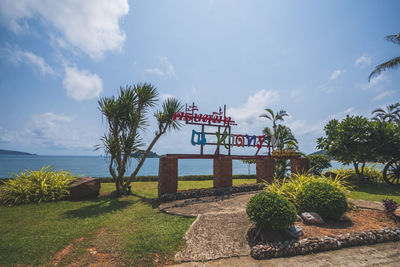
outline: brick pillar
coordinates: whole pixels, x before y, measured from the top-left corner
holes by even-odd
[[[231,187],[232,185],[232,159],[231,157],[219,156],[218,158],[214,158],[213,163],[213,184],[214,188],[225,187]]]
[[[257,183],[261,183],[266,182],[270,183],[273,181],[275,168],[275,163],[273,158],[271,157],[267,157],[269,158],[260,158],[256,159],[256,173]]]
[[[160,198],[163,194],[168,193],[175,193],[177,192],[178,184],[178,159],[175,157],[160,157],[159,160],[159,172],[158,191],[158,195]]]
[[[304,173],[308,171],[308,162],[307,158],[291,158],[290,162],[291,166],[291,172],[292,174],[299,173]]]

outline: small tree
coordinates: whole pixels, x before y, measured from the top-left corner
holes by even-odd
[[[325,131],[326,137],[321,137],[317,139],[318,148],[326,150],[328,154],[340,162],[347,165],[352,163],[360,183],[362,180],[364,169],[366,162],[373,162],[377,160],[378,155],[377,146],[374,127],[370,121],[366,118],[361,116],[350,116],[348,115],[344,120],[340,122],[335,119],[328,122],[324,129]]]
[[[109,171],[115,183],[117,193],[121,195],[130,193],[130,184],[136,176],[143,164],[148,154],[161,136],[167,131],[171,129],[177,129],[182,125],[173,120],[174,113],[180,111],[182,107],[181,103],[174,98],[170,98],[164,101],[162,105],[162,110],[155,111],[154,115],[157,120],[158,128],[151,143],[144,152],[141,148],[145,145],[140,136],[141,131],[147,126],[147,116],[150,107],[154,107],[157,101],[158,93],[156,88],[152,85],[148,83],[140,84],[131,86],[121,87],[119,97],[114,96],[101,98],[98,102],[101,113],[107,120],[108,131],[101,139],[102,143],[98,148],[103,147],[106,154],[110,156]],[[132,155],[136,155],[138,161],[138,165],[131,175],[125,179],[124,177],[127,165]]]
[[[307,156],[307,157],[309,164],[310,169],[310,173],[314,175],[321,175],[321,174],[323,170],[331,167],[330,159],[326,155],[320,154],[318,155],[311,155]]]

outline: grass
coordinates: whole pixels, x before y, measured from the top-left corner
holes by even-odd
[[[388,198],[392,199],[398,203],[400,203],[400,186],[393,186],[385,184],[374,184],[372,185],[361,185],[354,187],[349,196],[351,198],[366,200],[371,201],[376,201],[381,202],[383,198],[384,199]]]
[[[182,238],[184,234],[196,218],[187,218],[165,214],[158,211],[157,190],[158,182],[134,182],[132,186],[133,195],[121,198],[106,197],[93,200],[76,202],[62,201],[50,203],[34,204],[28,204],[12,207],[0,206],[0,265],[9,264],[46,264],[56,252],[62,249],[78,238],[84,237],[85,241],[76,245],[67,262],[71,261],[85,253],[87,247],[93,246],[105,253],[109,253],[117,256],[124,262],[130,265],[152,265],[155,257],[159,257],[159,264],[171,260],[172,255],[184,245]],[[198,188],[212,187],[212,180],[210,181],[179,181],[179,190]],[[114,183],[102,183],[101,194],[114,191]],[[234,185],[255,182],[255,179],[233,180]],[[99,229],[103,231],[98,235]]]
[[[184,244],[182,237],[193,222],[195,218],[187,218],[165,214],[158,211],[157,190],[157,182],[134,182],[132,186],[133,194],[129,196],[120,198],[103,197],[95,200],[75,202],[63,201],[50,203],[34,204],[27,204],[14,207],[0,206],[0,265],[15,264],[47,264],[56,252],[61,250],[76,239],[83,237],[84,241],[75,244],[72,250],[62,263],[67,264],[85,258],[87,248],[94,247],[99,251],[110,254],[128,265],[154,265],[156,258],[158,266],[171,261],[175,252],[182,248]],[[357,187],[349,194],[351,198],[379,201],[388,197],[400,203],[400,188],[381,184],[379,185],[365,185]],[[212,179],[203,181],[179,181],[178,190],[212,187]],[[102,183],[101,195],[113,191],[114,183]],[[255,183],[255,179],[235,179],[232,184]],[[91,259],[87,259],[89,265]]]

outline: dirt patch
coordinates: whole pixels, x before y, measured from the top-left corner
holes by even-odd
[[[52,259],[49,263],[50,266],[55,266],[59,265],[61,261],[69,255],[73,250],[77,243],[80,243],[84,241],[85,239],[82,237],[73,241],[64,248],[55,254]]]
[[[381,229],[387,227],[394,227],[398,226],[394,220],[389,218],[384,212],[376,210],[366,210],[360,209],[358,210],[353,210],[346,213],[350,218],[352,222],[329,222],[329,221],[322,225],[306,225],[301,222],[294,223],[303,229],[304,235],[300,239],[316,237],[332,236],[349,233],[360,232],[372,230],[376,230]]]

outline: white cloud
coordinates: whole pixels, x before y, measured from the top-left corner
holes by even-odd
[[[336,70],[331,74],[330,79],[331,81],[335,80],[337,78],[345,72],[345,70]]]
[[[160,76],[164,76],[164,72],[162,71],[158,68],[148,68],[144,70],[146,71],[144,72],[147,72],[151,74],[159,75]]]
[[[379,94],[375,97],[374,97],[372,101],[376,102],[377,101],[381,100],[387,97],[391,96],[397,92],[393,90],[389,91],[385,91]]]
[[[145,69],[145,72],[152,74],[154,74],[160,76],[164,76],[176,77],[176,74],[175,69],[173,64],[169,62],[168,58],[165,56],[159,56],[159,66],[154,68],[149,68]]]
[[[119,20],[129,12],[129,6],[126,0],[87,0],[83,1],[77,0],[62,1],[44,0],[40,1],[22,0],[4,0],[0,2],[0,21],[11,30],[17,33],[22,33],[31,30],[27,20],[39,18],[45,23],[49,23],[59,31],[58,42],[62,48],[67,43],[77,48],[86,53],[94,59],[100,59],[106,51],[120,51],[126,38],[124,33],[119,27]]]
[[[384,73],[382,73],[378,75],[371,79],[369,83],[359,84],[357,86],[362,89],[365,90],[369,90],[367,89],[373,88],[380,89],[382,84],[383,83],[391,81],[386,77]]]
[[[46,148],[46,149],[79,150],[92,151],[99,137],[92,133],[87,132],[83,130],[77,131],[72,127],[73,118],[65,115],[57,114],[53,112],[47,112],[41,114],[33,115],[30,121],[26,126],[26,128],[16,131],[10,131],[1,127],[0,128],[0,143],[16,146],[17,144],[23,147]]]
[[[367,67],[372,65],[372,58],[366,53],[364,54],[355,60],[354,65],[360,68]]]
[[[226,113],[233,118],[232,119],[236,121],[236,123],[253,124],[255,120],[261,119],[258,117],[265,112],[265,108],[274,103],[278,102],[280,97],[278,92],[274,90],[267,90],[263,89],[248,97],[247,102],[238,107],[228,108]]]
[[[38,70],[41,74],[42,75],[55,75],[55,71],[47,64],[43,58],[29,51],[19,49],[18,47],[12,48],[7,47],[1,49],[1,54],[6,57],[7,57],[9,61],[17,64],[22,63],[26,64],[30,66],[35,70]]]
[[[171,94],[166,94],[168,93],[164,94],[161,94],[160,97],[162,101],[163,101],[169,98],[174,98],[175,96]]]
[[[89,73],[87,70],[79,70],[75,67],[66,67],[65,70],[66,75],[63,81],[63,86],[67,91],[67,95],[75,100],[80,101],[87,99],[98,98],[103,89],[102,80],[98,75]]]

